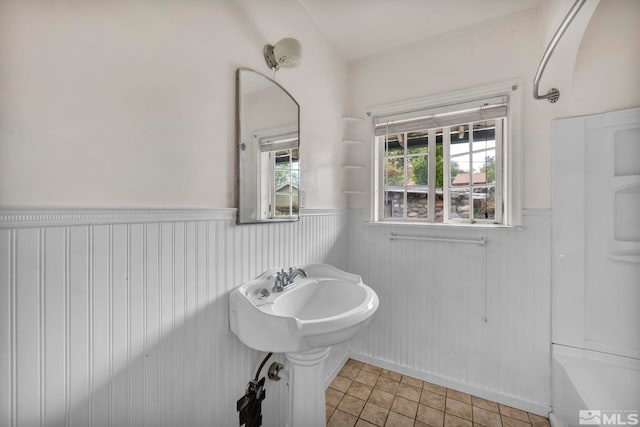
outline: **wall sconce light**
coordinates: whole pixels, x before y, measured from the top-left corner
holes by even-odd
[[[270,69],[277,70],[281,67],[286,68],[292,68],[298,65],[302,56],[302,46],[296,39],[290,38],[284,38],[274,45],[266,44],[263,51],[265,60]]]

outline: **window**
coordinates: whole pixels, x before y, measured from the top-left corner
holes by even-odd
[[[291,130],[287,128],[280,128],[264,133],[260,136],[256,135],[260,149],[260,177],[270,177],[261,183],[260,202],[261,209],[264,218],[286,218],[298,216],[299,211],[298,194],[300,185],[299,156],[297,130]]]
[[[375,108],[372,112],[374,139],[374,221],[437,224],[477,224],[518,225],[520,216],[519,195],[513,189],[518,187],[519,177],[515,174],[519,152],[516,140],[517,117],[518,83],[496,88],[495,86]]]
[[[274,208],[271,216],[275,218],[288,217],[298,215],[299,207],[298,201],[299,179],[299,160],[298,149],[289,149],[270,153],[273,163],[273,183],[272,187],[273,191],[272,204]]]

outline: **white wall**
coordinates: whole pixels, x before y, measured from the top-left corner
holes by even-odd
[[[535,109],[539,106],[530,99],[531,83],[537,62],[538,11],[534,9],[517,15],[468,28],[404,46],[390,52],[355,61],[349,64],[350,93],[348,110],[351,114],[361,116],[367,111],[367,107],[491,83],[520,77],[524,83],[523,117],[527,118],[536,113]],[[524,207],[548,208],[550,204],[548,191],[549,181],[549,169],[548,144],[540,144],[542,130],[537,122],[522,120],[524,171]],[[351,207],[365,207],[356,201]],[[363,154],[362,162],[367,160],[369,154]]]
[[[520,77],[524,83],[522,134],[523,148],[523,192],[524,208],[551,208],[551,119],[616,110],[640,105],[640,50],[635,42],[640,36],[640,30],[636,24],[640,16],[640,3],[635,0],[588,1],[574,23],[586,27],[585,35],[568,32],[568,38],[561,41],[541,81],[540,92],[545,93],[552,85],[561,89],[561,99],[555,104],[534,100],[531,95],[533,78],[549,39],[573,2],[550,0],[537,9],[411,44],[394,50],[349,63],[349,98],[348,111],[353,115],[364,115],[367,107]],[[366,207],[366,198],[351,198],[351,207]],[[362,152],[363,161],[368,161],[368,153]],[[574,61],[566,60],[569,55]]]
[[[344,211],[311,212],[295,223],[234,226],[234,209],[201,212],[190,210],[166,212],[91,211],[5,212],[0,216],[0,425],[5,426],[217,426],[237,426],[236,404],[265,354],[244,346],[229,329],[227,292],[272,267],[323,262],[345,269],[348,219]],[[264,426],[280,427],[284,425],[287,396],[283,383],[267,382],[267,398],[263,404]],[[338,345],[324,364],[329,372],[347,349]]]
[[[640,38],[640,2],[633,0],[604,0],[599,3],[583,37],[577,56],[570,93],[567,102],[567,111],[562,116],[575,116],[608,112],[640,106],[640,46],[637,42]]]
[[[382,230],[363,226],[361,216],[352,218],[348,243],[344,221],[321,217],[292,224],[233,227],[229,220],[119,226],[13,229],[0,231],[1,350],[0,383],[3,387],[0,412],[3,424],[12,410],[23,421],[35,418],[77,419],[84,425],[94,401],[94,418],[112,407],[115,421],[121,412],[152,421],[169,410],[168,420],[235,423],[233,403],[259,356],[235,342],[225,321],[224,292],[270,266],[327,260],[339,266],[345,263],[345,248],[350,245],[348,269],[363,276],[381,296],[381,307],[371,326],[353,345],[357,352],[482,393],[544,409],[550,403],[548,386],[550,265],[549,235],[551,118],[638,105],[637,0],[608,0],[600,2],[577,57],[573,84],[555,106],[525,96],[523,118],[525,231],[493,231],[485,252],[464,247],[470,270],[452,270],[441,244],[395,242],[396,254]],[[288,35],[300,39],[306,51],[299,69],[278,71],[277,78],[301,104],[303,181],[308,207],[342,207],[340,157],[347,68],[294,0],[129,2],[25,2],[14,0],[0,3],[0,206],[199,207],[234,207],[234,161],[235,69],[241,66],[267,71],[262,59],[262,46]],[[521,77],[527,94],[544,47],[545,27],[541,13],[534,10],[417,43],[349,64],[349,114],[362,116],[367,106]],[[172,257],[157,274],[182,279],[169,292],[161,315],[143,328],[139,319],[141,271],[158,269],[158,256]],[[162,370],[158,380],[168,383],[183,366],[189,381],[155,389],[155,375],[147,375],[147,389],[160,393],[156,404],[138,406],[139,391],[145,387],[137,368],[145,363]],[[220,249],[201,275],[194,272],[193,243],[203,241]],[[197,345],[194,333],[214,324],[208,348],[176,356],[175,347]],[[203,274],[209,274],[207,298],[192,300]],[[110,270],[114,280],[110,287],[95,286]],[[155,327],[172,319],[165,340]],[[133,314],[121,318],[112,314],[123,305]],[[99,292],[116,292],[110,303],[99,298]],[[196,413],[189,413],[188,397],[198,400]],[[168,245],[158,248],[159,231],[165,232]],[[474,279],[486,274],[486,294]],[[157,291],[162,284],[147,275],[147,282]],[[147,241],[147,265],[138,256]],[[487,295],[487,324],[480,318]],[[105,355],[99,349],[108,342],[113,351]],[[364,161],[368,156],[362,149],[353,153]],[[148,294],[151,306],[159,302],[157,295]],[[366,207],[362,199],[354,199],[353,207]],[[132,275],[129,284],[122,277],[129,268]],[[397,269],[406,269],[400,278],[391,275]],[[146,349],[156,358],[145,362]]]
[[[235,71],[244,66],[272,76],[262,58],[263,45],[291,35],[303,44],[304,59],[296,69],[278,71],[276,78],[301,104],[301,154],[305,169],[302,178],[308,207],[338,208],[344,206],[340,168],[342,123],[347,81],[346,66],[296,0],[186,0],[118,2],[103,1],[29,2],[9,0],[0,4],[0,207],[125,207],[218,208],[235,207]],[[0,227],[0,425],[126,425],[231,425],[237,424],[236,402],[262,356],[242,345],[228,329],[226,291],[269,268],[323,261],[346,268],[346,218],[335,211],[305,217],[298,223],[234,227],[231,213],[190,220],[191,211],[184,211],[184,220],[154,212],[140,223],[126,219],[101,221],[113,212],[98,211],[98,225],[77,225],[77,212],[71,211],[69,222]],[[278,387],[270,387],[265,405],[265,425],[282,426],[284,397]],[[346,349],[339,346],[325,365],[330,370]]]
[[[585,116],[554,121],[553,162],[554,173],[553,188],[554,210],[553,275],[553,343],[579,348],[638,358],[640,353],[637,312],[632,306],[638,299],[638,263],[622,262],[610,252],[618,243],[613,228],[617,218],[614,206],[614,192],[616,188],[616,156],[625,156],[629,165],[639,165],[637,151],[621,152],[617,145],[626,137],[628,146],[638,141],[638,110],[610,112],[640,106],[640,48],[635,40],[640,40],[640,2],[629,0],[610,0],[600,2],[585,33],[577,55],[568,104],[563,116]],[[599,194],[599,206],[592,206],[592,193]],[[624,244],[634,245],[633,238],[626,238]],[[637,224],[631,216],[628,225]],[[615,311],[617,316],[602,316]],[[633,208],[626,207],[625,212],[633,212]],[[634,176],[628,176],[630,184]]]
[[[341,180],[338,143],[342,132],[341,118],[346,96],[346,66],[296,0],[143,1],[127,2],[92,1],[38,2],[11,0],[0,2],[0,206],[117,207],[234,207],[235,201],[235,69],[244,66],[271,75],[262,57],[263,46],[289,35],[298,38],[304,47],[304,58],[298,69],[278,71],[276,78],[301,104],[302,161],[306,163],[303,178],[309,207],[344,207]]]
[[[634,41],[640,37],[640,28],[636,25],[640,17],[640,3],[634,0],[588,0],[577,15],[558,45],[541,81],[541,93],[545,93],[552,85],[560,89],[561,97],[557,104],[547,106],[553,118],[578,116],[601,113],[630,108],[640,105],[640,81],[637,77],[640,72],[640,49]],[[543,0],[541,4],[541,27],[540,48],[544,49],[574,0]]]
[[[388,230],[364,226],[351,231],[349,268],[371,282],[381,297],[381,307],[368,334],[358,339],[357,352],[414,370],[414,374],[442,382],[450,386],[542,414],[550,407],[549,383],[550,303],[550,219],[548,215],[536,216],[525,210],[524,231],[490,231],[489,244],[485,249],[463,245],[422,242],[390,242],[386,236]],[[524,208],[549,208],[550,171],[549,144],[541,143],[545,133],[542,106],[533,102],[530,93],[538,58],[539,10],[534,10],[409,45],[390,52],[353,62],[349,67],[350,96],[348,112],[361,115],[370,106],[517,78],[523,81],[522,119]],[[409,228],[404,234],[484,236],[485,230],[426,229]],[[364,233],[366,242],[358,246],[354,233]],[[367,207],[361,200],[350,199],[352,206]],[[481,319],[486,312],[488,319],[486,323]]]
[[[549,353],[550,341],[550,259],[551,219],[549,210],[527,210],[524,214],[524,230],[476,229],[463,228],[419,230],[415,227],[399,226],[365,225],[361,214],[352,218],[349,230],[349,271],[362,275],[364,281],[378,293],[381,305],[369,328],[355,338],[352,347],[357,354],[388,363],[411,375],[544,415],[550,406],[550,383]],[[470,239],[487,238],[487,245],[397,240],[388,240],[391,232],[403,235]]]
[[[384,237],[388,229],[357,225],[363,218],[355,219],[351,228],[349,269],[363,276],[381,296],[381,307],[366,335],[357,338],[354,349],[366,357],[382,360],[414,374],[505,401],[516,399],[521,407],[530,404],[537,411],[550,406],[550,372],[551,220],[531,213],[544,212],[551,206],[551,122],[555,117],[620,109],[640,104],[640,51],[638,47],[640,2],[633,0],[605,0],[596,5],[588,1],[584,11],[594,14],[590,22],[586,16],[584,39],[581,33],[572,35],[571,58],[553,57],[540,87],[543,93],[556,84],[562,92],[557,104],[533,100],[532,81],[549,37],[565,14],[572,2],[547,2],[542,8],[419,42],[349,63],[349,114],[362,116],[372,106],[520,77],[524,83],[524,97],[522,109],[524,232],[489,231],[493,236],[485,252],[467,247],[428,243],[390,242]],[[481,322],[483,276],[486,274],[489,323]],[[366,197],[352,197],[349,206],[368,208]],[[422,234],[458,235],[459,231],[427,229]],[[366,164],[370,156],[367,149],[355,153]],[[462,260],[458,262],[450,258],[454,251]],[[552,66],[554,61],[564,63],[568,67]],[[417,234],[416,229],[410,227],[405,234]],[[369,188],[366,176],[359,185]],[[568,55],[559,48],[557,55]]]

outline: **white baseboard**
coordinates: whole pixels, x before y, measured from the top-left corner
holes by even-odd
[[[451,379],[434,375],[421,371],[387,361],[352,352],[346,357],[383,368],[439,385],[450,388],[525,411],[542,416],[547,417],[551,410],[550,406],[527,401],[516,397],[470,385]]]

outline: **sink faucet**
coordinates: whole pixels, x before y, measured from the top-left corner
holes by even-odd
[[[276,273],[275,282],[273,287],[272,292],[282,292],[286,288],[294,285],[294,280],[299,274],[303,277],[307,277],[307,273],[304,269],[296,267],[297,268],[290,267],[287,273],[282,269],[281,271]]]
[[[306,271],[304,269],[297,267],[296,268],[290,267],[288,273],[288,284],[293,284],[294,279],[299,275],[303,277],[307,277],[308,275]]]

